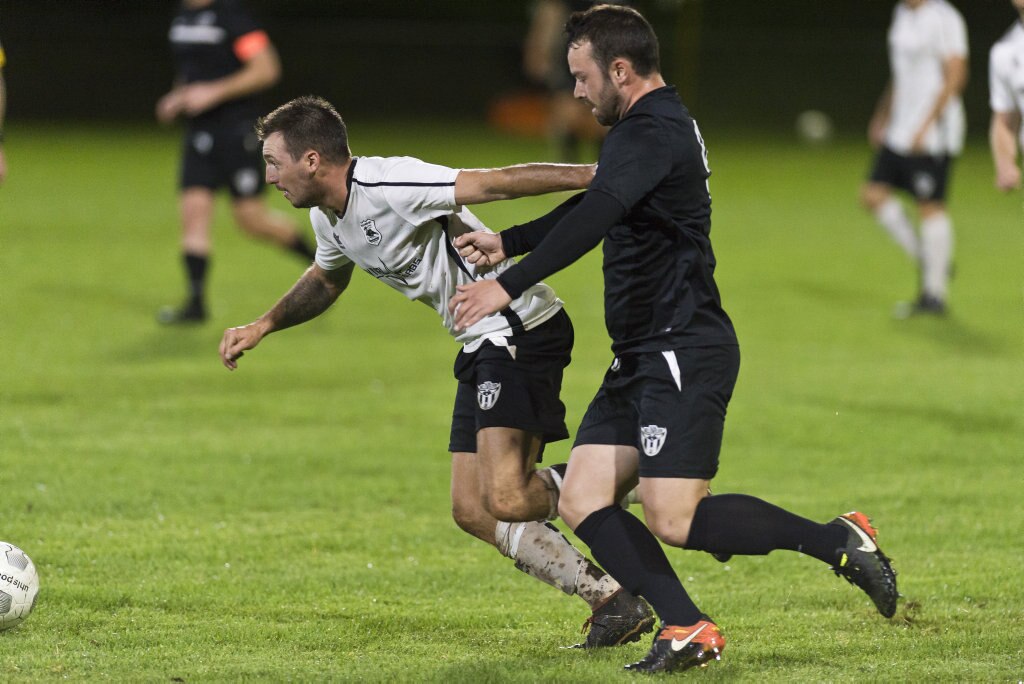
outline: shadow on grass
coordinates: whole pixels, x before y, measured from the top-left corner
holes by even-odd
[[[904,320],[893,320],[893,330],[901,334],[929,340],[966,357],[1017,357],[1021,350],[1021,345],[1013,343],[1008,339],[992,332],[971,326],[953,313],[944,317],[926,316],[917,316]]]

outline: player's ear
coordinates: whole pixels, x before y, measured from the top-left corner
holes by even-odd
[[[314,150],[307,150],[303,156],[303,162],[309,172],[313,175],[318,169],[321,161],[319,153]]]
[[[610,76],[613,82],[620,85],[627,80],[632,71],[632,66],[627,60],[620,58],[613,60],[609,68]]]

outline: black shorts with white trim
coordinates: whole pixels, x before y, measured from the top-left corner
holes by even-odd
[[[726,412],[739,371],[739,348],[736,344],[710,347],[685,347],[671,351],[631,353],[616,358],[583,418],[574,446],[597,444],[631,446],[639,450],[639,476],[644,477],[664,477],[712,479],[717,472]]]
[[[563,371],[570,361],[574,335],[571,321],[565,310],[560,310],[556,315],[536,328],[505,338],[505,345],[485,341],[475,352],[460,351],[454,364],[454,374],[458,381],[452,420],[449,451],[475,453],[477,449],[476,434],[480,429],[490,427],[506,427],[541,435],[545,443],[567,439],[568,432],[565,422],[565,407],[560,398]]]

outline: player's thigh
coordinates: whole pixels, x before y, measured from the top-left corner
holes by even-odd
[[[559,501],[559,515],[573,530],[593,512],[617,503],[636,483],[637,461],[637,451],[633,446],[608,444],[577,444],[572,450]]]
[[[260,149],[260,144],[250,121],[241,121],[226,125],[218,128],[214,151],[220,183],[226,185],[233,199],[257,197],[263,193],[265,187],[263,166]]]
[[[685,348],[667,352],[645,354],[636,375],[643,384],[639,394],[637,436],[641,453],[638,467],[641,478],[685,478],[710,481],[717,473],[726,413],[739,370],[739,349],[735,346]]]
[[[539,434],[508,427],[484,427],[477,432],[477,458],[481,481],[485,487],[491,489],[522,489],[533,473],[543,442]]]
[[[681,547],[685,545],[696,508],[699,503],[707,494],[710,481],[705,479],[681,478],[648,478],[640,477],[639,490],[647,526],[660,540],[670,545]]]

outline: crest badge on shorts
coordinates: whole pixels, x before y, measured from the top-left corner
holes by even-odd
[[[664,445],[667,433],[667,428],[660,427],[655,425],[641,426],[641,440],[644,453],[648,456],[654,456],[658,454]]]
[[[367,241],[370,245],[376,246],[380,244],[383,235],[376,229],[374,220],[370,219],[365,219],[359,224]]]
[[[496,403],[500,394],[501,388],[501,383],[487,381],[478,385],[478,392],[477,397],[480,408],[485,411],[491,409]]]

